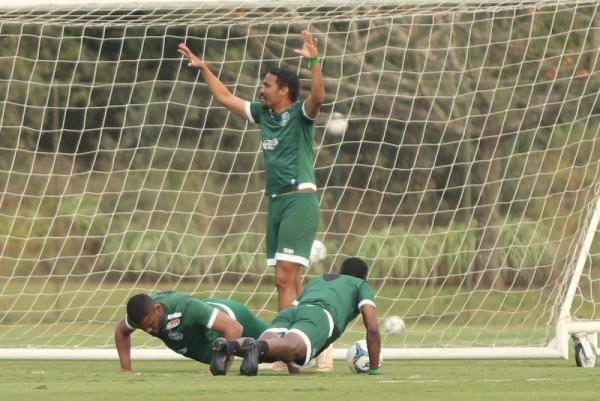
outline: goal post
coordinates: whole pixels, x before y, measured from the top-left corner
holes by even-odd
[[[299,73],[302,98],[308,94],[310,73],[293,49],[303,46],[300,32],[308,27],[318,40],[327,98],[315,123],[315,170],[322,217],[317,237],[327,248],[306,271],[304,280],[337,269],[345,257],[360,256],[368,262],[380,320],[399,315],[405,322],[403,332],[382,332],[385,359],[568,358],[571,335],[585,356],[596,352],[596,333],[600,331],[600,140],[600,11],[596,1],[459,1],[293,1],[271,6],[255,1],[125,1],[20,0],[0,4],[0,358],[117,358],[113,342],[115,324],[123,318],[125,301],[135,293],[177,290],[202,298],[216,296],[239,300],[266,322],[275,317],[277,296],[264,254],[265,184],[258,128],[224,110],[176,51],[182,41],[210,63],[210,67],[237,97],[255,100],[268,67],[281,66]],[[149,336],[134,335],[134,359],[180,358]],[[348,344],[365,335],[358,318],[336,344],[335,357],[343,357]]]

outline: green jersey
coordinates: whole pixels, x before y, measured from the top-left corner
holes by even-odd
[[[211,344],[216,338],[221,337],[221,333],[211,330],[213,324],[219,311],[237,320],[244,326],[245,323],[251,325],[257,322],[265,327],[264,323],[258,321],[252,316],[246,316],[239,310],[246,310],[244,306],[233,301],[215,298],[200,300],[186,294],[172,291],[167,291],[151,295],[152,299],[162,305],[165,310],[165,315],[159,331],[155,336],[163,341],[167,347],[184,356],[204,363],[210,363],[212,353]],[[236,319],[236,315],[241,315],[242,319]],[[133,328],[131,324],[127,322],[128,327]]]
[[[374,299],[374,293],[370,286],[366,281],[353,276],[337,274],[328,274],[312,279],[305,287],[298,300],[298,306],[307,305],[316,305],[321,307],[329,312],[334,322],[333,339],[338,338],[344,331],[349,322],[353,320],[360,312],[360,307],[366,304],[370,304],[375,306]]]
[[[266,194],[272,196],[301,189],[310,188],[316,190],[314,171],[314,152],[313,148],[314,130],[314,121],[305,115],[303,102],[297,101],[286,110],[281,113],[275,114],[267,107],[258,102],[246,102],[246,113],[249,121],[260,124],[263,154],[266,173]]]

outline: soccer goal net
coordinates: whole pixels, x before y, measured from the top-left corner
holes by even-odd
[[[382,326],[386,358],[566,358],[569,334],[600,332],[600,242],[594,243],[600,208],[600,76],[599,72],[600,20],[598,1],[402,1],[304,1],[272,3],[252,1],[128,1],[11,0],[0,6],[0,357],[71,356],[116,357],[113,342],[114,325],[124,317],[126,300],[135,293],[176,290],[202,297],[217,296],[239,300],[265,321],[271,321],[278,306],[272,271],[265,262],[265,182],[258,127],[227,112],[176,51],[181,41],[210,62],[211,69],[239,97],[254,100],[269,67],[281,66],[299,73],[303,98],[310,88],[307,64],[292,51],[302,46],[301,30],[309,28],[318,40],[327,97],[315,125],[315,167],[322,220],[317,237],[326,247],[305,272],[305,279],[337,269],[346,256],[360,256],[368,262],[380,320],[399,315],[404,324]],[[351,342],[365,335],[359,318],[336,344],[336,356]],[[161,351],[160,344],[144,333],[134,335],[134,356],[145,349]]]

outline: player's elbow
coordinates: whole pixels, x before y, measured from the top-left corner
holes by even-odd
[[[236,321],[235,330],[235,334],[238,336],[235,338],[240,338],[242,335],[243,331],[243,327],[240,323]]]
[[[321,107],[325,100],[325,92],[323,91],[317,91],[317,93],[313,94],[312,99],[313,106],[314,106],[319,109]]]
[[[228,339],[237,339],[241,337],[243,332],[243,327],[240,323],[236,321],[232,321],[228,326],[228,327],[225,334],[224,332],[224,337]]]

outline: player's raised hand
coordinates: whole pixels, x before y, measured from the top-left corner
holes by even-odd
[[[318,58],[317,39],[313,38],[312,34],[307,30],[302,30],[302,34],[304,42],[304,45],[302,49],[294,49],[295,53],[305,58],[310,59]]]
[[[201,69],[206,67],[206,63],[201,59],[194,54],[183,42],[178,45],[178,52],[186,58],[188,62],[188,66]]]

